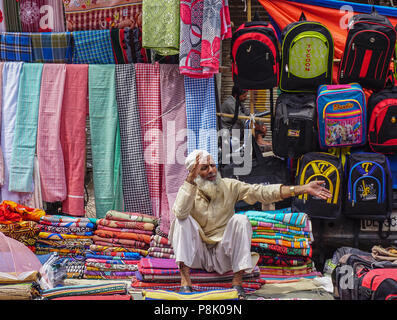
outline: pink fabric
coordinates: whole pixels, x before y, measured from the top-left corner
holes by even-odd
[[[64,32],[65,30],[64,18],[63,9],[63,4],[61,0],[19,0],[19,11],[21,26],[23,32]]]
[[[65,199],[62,204],[62,212],[74,216],[85,216],[84,203],[84,181],[86,153],[86,120],[88,111],[87,106],[88,86],[88,65],[84,64],[76,65],[68,64],[66,67],[66,75],[62,109],[61,124],[61,143],[65,168],[65,174],[67,194]]]
[[[4,159],[2,150],[0,147],[0,186],[3,186],[5,181],[4,164]],[[4,62],[0,62],[0,101],[2,101],[2,90],[3,84],[2,85],[3,74],[2,76],[3,70]],[[0,104],[0,126],[1,124],[1,120],[2,106],[0,102]]]
[[[66,73],[66,64],[44,64],[42,74],[38,125],[37,152],[39,162],[40,178],[43,202],[52,202],[63,201],[66,197],[66,183],[64,162],[60,137],[61,113]]]
[[[152,235],[153,233],[153,231],[142,230],[138,229],[124,228],[114,228],[101,225],[97,225],[97,230],[105,230],[115,232],[121,232],[134,233],[141,234]]]
[[[162,155],[161,156],[162,134],[161,108],[160,89],[160,68],[158,63],[154,64],[148,64],[139,63],[135,64],[136,70],[137,94],[141,125],[145,167],[148,180],[150,196],[152,203],[152,211],[154,216],[158,218],[161,214],[162,171],[163,167],[161,163]]]

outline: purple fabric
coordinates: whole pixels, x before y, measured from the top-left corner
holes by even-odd
[[[142,268],[162,269],[178,269],[178,267],[175,261],[175,259],[152,258],[142,258],[139,263]]]

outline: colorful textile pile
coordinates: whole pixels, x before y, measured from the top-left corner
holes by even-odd
[[[45,211],[35,208],[31,208],[27,206],[22,205],[12,201],[4,200],[0,205],[0,223],[5,224],[9,224],[14,222],[31,221],[39,222],[41,218],[45,216]]]
[[[180,293],[172,292],[164,290],[154,290],[148,289],[141,292],[145,300],[238,300],[238,293],[236,289],[211,290],[203,292],[197,293]]]
[[[136,290],[154,289],[158,289],[175,291],[179,291],[181,278],[179,269],[174,259],[158,258],[142,258],[138,264],[138,270],[135,277],[132,280],[131,287]],[[197,291],[204,291],[231,288],[231,281],[233,277],[233,272],[229,272],[221,275],[215,272],[207,272],[204,270],[192,269],[190,272],[191,279],[193,283],[192,288]],[[245,273],[243,277],[243,287],[248,291],[258,290],[261,286],[259,279],[259,269],[257,266],[252,273]]]
[[[0,223],[0,232],[1,232],[8,237],[12,238],[22,243],[34,252],[35,252],[35,245],[38,238],[39,230],[37,222],[31,221],[23,221],[19,222],[15,222],[7,224]]]
[[[150,246],[148,250],[148,255],[152,257],[160,258],[173,259],[175,258],[174,251],[170,242],[169,239],[163,236],[156,234],[151,237]]]
[[[305,213],[292,213],[289,207],[286,209],[271,211],[251,211],[239,212],[236,214],[243,214],[247,216],[251,223],[253,232],[252,239],[252,251],[259,253],[260,257],[258,262],[261,278],[266,283],[288,281],[304,278],[313,278],[322,274],[317,272],[311,259],[312,253],[311,243],[313,242],[313,238],[311,222]]]

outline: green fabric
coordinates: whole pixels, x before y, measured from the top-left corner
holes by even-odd
[[[142,11],[142,47],[155,50],[160,55],[166,56],[169,55],[174,55],[179,53],[179,46],[180,38],[179,34],[180,30],[180,0],[143,0]]]
[[[9,191],[22,192],[33,192],[33,176],[34,158],[36,150],[36,143],[39,109],[40,95],[41,79],[43,64],[39,63],[24,63],[22,70],[20,79],[17,106],[14,134],[15,134],[13,144],[11,161],[9,171]]]
[[[121,183],[121,169],[120,134],[115,87],[115,65],[101,65],[89,65],[89,120],[91,136],[91,143],[93,167],[93,174],[96,215],[97,218],[104,218],[108,210],[123,210],[123,205]]]
[[[20,21],[19,8],[19,1],[13,0],[4,0],[4,12],[6,27],[6,31],[9,32],[21,32],[22,30],[22,26]]]

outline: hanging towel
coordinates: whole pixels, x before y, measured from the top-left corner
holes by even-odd
[[[187,116],[188,138],[188,153],[189,153],[196,149],[203,149],[208,151],[212,156],[216,164],[218,161],[218,154],[216,122],[216,108],[215,91],[214,78],[202,79],[198,79],[187,77],[185,75],[185,85],[186,107]]]
[[[146,174],[143,154],[142,137],[142,131],[140,125],[140,121],[137,97],[135,68],[133,64],[127,64],[125,65],[116,65],[116,97],[117,101],[121,140],[121,152],[124,202],[126,211],[137,212],[148,214],[152,214],[148,182]]]
[[[21,32],[22,30],[19,14],[19,1],[13,0],[3,0],[4,5],[4,9],[6,26],[6,31],[11,32]]]
[[[110,31],[111,37],[111,41],[115,63],[118,64],[125,64],[131,62],[132,62],[132,60],[128,60],[127,47],[125,36],[125,30],[123,29],[113,29]]]
[[[78,31],[72,32],[74,42],[74,46],[73,63],[82,64],[114,64],[115,62],[113,54],[110,34],[110,30],[91,30],[87,31]]]
[[[187,139],[186,134],[181,130],[186,130],[187,126],[186,121],[186,106],[185,97],[184,76],[180,75],[178,65],[160,64],[161,103],[163,135],[164,175],[164,180],[163,185],[165,188],[165,194],[168,201],[168,209],[166,212],[163,205],[162,210],[160,226],[160,230],[168,234],[171,221],[173,220],[174,216],[170,208],[172,208],[179,189],[187,175],[187,171],[184,165],[184,161],[187,154]]]
[[[33,178],[34,158],[36,151],[36,144],[38,121],[40,94],[41,78],[42,74],[43,64],[39,63],[24,63],[22,69],[20,79],[15,124],[14,133],[14,137],[11,160],[9,168],[9,191],[24,192],[33,192]]]
[[[5,32],[6,30],[5,12],[4,0],[0,0],[0,32]]]
[[[180,0],[143,0],[142,19],[142,47],[155,50],[160,55],[166,56],[178,54],[179,51],[180,14]]]
[[[162,129],[161,110],[160,83],[160,71],[159,64],[145,64],[139,63],[135,65],[136,69],[137,93],[143,141],[143,151],[146,170],[149,186],[150,196],[152,204],[152,212],[155,217],[160,217],[161,213],[161,194],[162,172],[163,168],[161,162]]]
[[[88,112],[87,98],[88,92],[88,65],[74,65],[70,64],[66,66],[66,75],[61,118],[61,143],[64,159],[67,196],[62,205],[62,212],[74,216],[84,216],[84,184],[86,152],[86,120]]]
[[[31,195],[27,193],[10,192],[8,189],[9,181],[9,168],[11,160],[14,137],[17,106],[20,79],[23,63],[21,62],[5,62],[3,67],[2,92],[1,142],[1,146],[4,159],[4,184],[1,190],[2,200],[8,200],[16,202],[24,205]]]
[[[61,32],[59,33],[32,33],[31,36],[33,56],[33,61],[43,63],[71,63],[73,50],[72,45],[71,33],[67,32]]]
[[[97,218],[103,218],[110,209],[123,211],[121,175],[120,128],[118,123],[118,119],[115,84],[115,65],[89,65],[89,121],[91,136],[91,143],[93,167],[93,174],[96,215]]]
[[[33,60],[31,40],[30,35],[26,33],[2,32],[0,35],[0,59],[6,61],[17,61],[32,62]]]
[[[63,64],[44,64],[42,75],[39,112],[37,144],[37,152],[39,163],[42,196],[44,202],[54,202],[63,201],[66,197],[66,185],[64,161],[60,139],[60,131],[62,104],[66,71],[66,66]]]
[[[2,99],[3,86],[3,70],[4,62],[0,62],[0,129],[1,127],[2,107],[3,102],[2,104],[3,98]],[[4,161],[3,152],[1,146],[0,147],[0,187],[4,185],[5,174],[4,165]],[[0,131],[1,133],[1,128]]]

